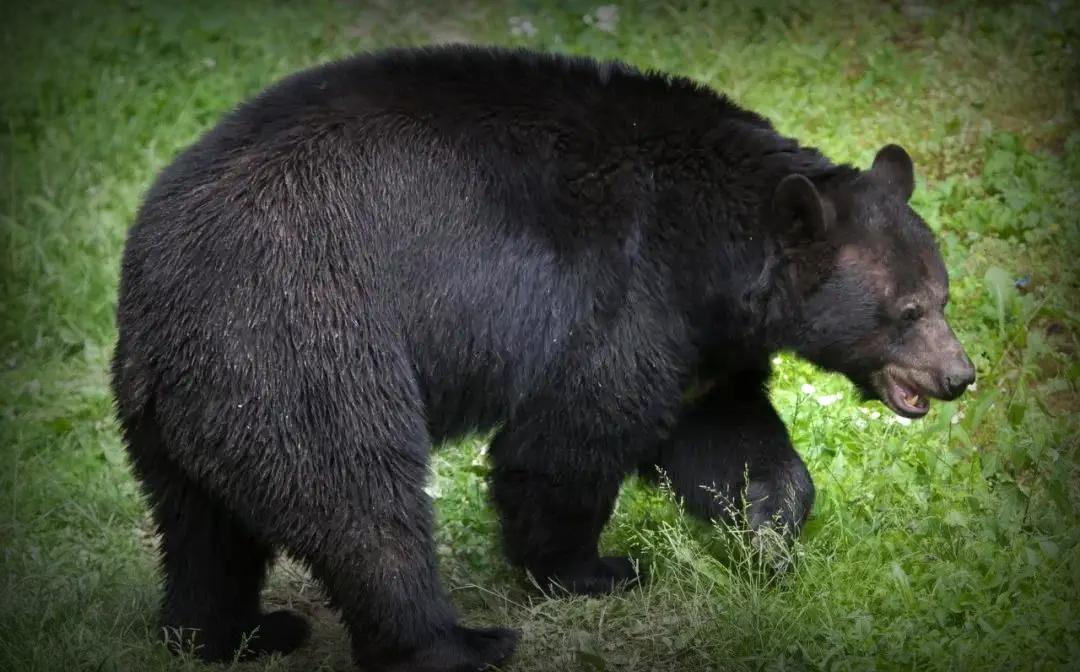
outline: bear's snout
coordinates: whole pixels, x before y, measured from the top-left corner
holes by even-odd
[[[935,373],[937,387],[932,396],[945,400],[951,400],[960,396],[976,379],[976,369],[952,329],[942,315],[936,319],[930,320],[928,326],[927,340],[928,351],[934,353],[930,358],[930,370]]]
[[[942,379],[943,399],[950,400],[957,398],[975,381],[976,375],[975,367],[965,353],[961,352],[958,358],[954,359],[945,369],[942,373]]]

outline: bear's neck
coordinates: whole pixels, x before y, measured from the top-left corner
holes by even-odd
[[[779,135],[771,126],[740,124],[706,143],[707,170],[683,177],[683,181],[699,191],[699,197],[685,201],[697,206],[705,205],[699,212],[668,213],[690,235],[701,240],[699,262],[671,269],[679,285],[694,288],[695,294],[686,296],[687,312],[703,355],[722,350],[754,361],[788,348],[793,337],[800,332],[805,321],[800,300],[778,237],[770,225],[773,194],[782,178],[798,173],[821,185],[856,170],[846,165],[836,165],[816,149],[800,147],[796,141]]]

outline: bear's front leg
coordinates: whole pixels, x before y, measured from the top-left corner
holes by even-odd
[[[645,478],[655,480],[661,471],[667,478],[673,490],[692,514],[707,520],[732,520],[734,515],[744,511],[750,528],[757,532],[769,526],[792,539],[803,525],[813,505],[815,490],[807,467],[792,446],[786,428],[767,397],[764,383],[767,373],[747,378],[740,375],[738,385],[718,386],[685,408],[675,429],[670,436],[641,467],[640,472]]]
[[[536,424],[526,422],[505,427],[493,442],[491,452],[494,464],[491,492],[501,515],[504,551],[511,562],[530,571],[544,589],[559,587],[576,594],[597,594],[609,592],[619,585],[636,581],[637,574],[630,559],[622,557],[601,557],[598,552],[598,538],[611,512],[626,469],[590,455],[573,456],[569,445],[560,441],[545,440],[556,427],[541,431]],[[593,443],[582,450],[592,453],[603,449]]]
[[[611,513],[623,479],[636,466],[642,450],[656,434],[663,417],[674,417],[678,397],[676,376],[665,374],[660,354],[640,356],[631,360],[657,364],[646,372],[624,367],[607,376],[601,366],[567,366],[564,370],[577,372],[523,403],[493,439],[490,451],[492,463],[491,492],[501,517],[504,550],[511,563],[528,569],[544,588],[553,587],[579,594],[600,594],[639,580],[633,563],[626,557],[600,557],[597,541]],[[620,361],[599,356],[600,361]]]

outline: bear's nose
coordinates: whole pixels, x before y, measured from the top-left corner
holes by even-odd
[[[947,394],[949,399],[960,396],[966,389],[970,385],[975,381],[976,375],[975,367],[966,355],[962,355],[960,359],[953,364],[944,374],[944,381]]]

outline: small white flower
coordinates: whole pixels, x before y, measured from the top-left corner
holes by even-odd
[[[617,6],[613,5],[604,5],[598,7],[591,13],[584,16],[583,19],[586,24],[592,26],[601,31],[611,33],[615,32],[619,18],[619,11]]]
[[[877,411],[872,411],[870,414],[870,418],[874,420],[880,419],[881,417],[881,413]]]
[[[976,382],[972,382],[969,386],[968,389],[969,391],[973,392],[977,391],[977,387]]]
[[[808,395],[812,395],[816,392],[816,388],[812,384],[804,383],[801,387],[801,392]]]
[[[902,416],[894,415],[889,418],[890,421],[903,426],[908,426],[912,424],[912,420],[908,418]]]
[[[819,396],[816,399],[817,403],[822,406],[828,406],[834,403],[842,398],[843,394],[839,392],[831,395],[827,395]]]
[[[775,366],[779,366],[783,360],[778,356],[772,360],[772,362]]]
[[[961,411],[957,411],[950,419],[950,423],[954,425],[958,424],[964,417],[964,413]]]
[[[856,418],[853,423],[857,429],[862,430],[867,429],[868,425],[867,421],[862,418]]]
[[[536,27],[528,17],[515,16],[509,18],[510,31],[513,36],[523,37],[531,37],[536,35],[538,31]]]

